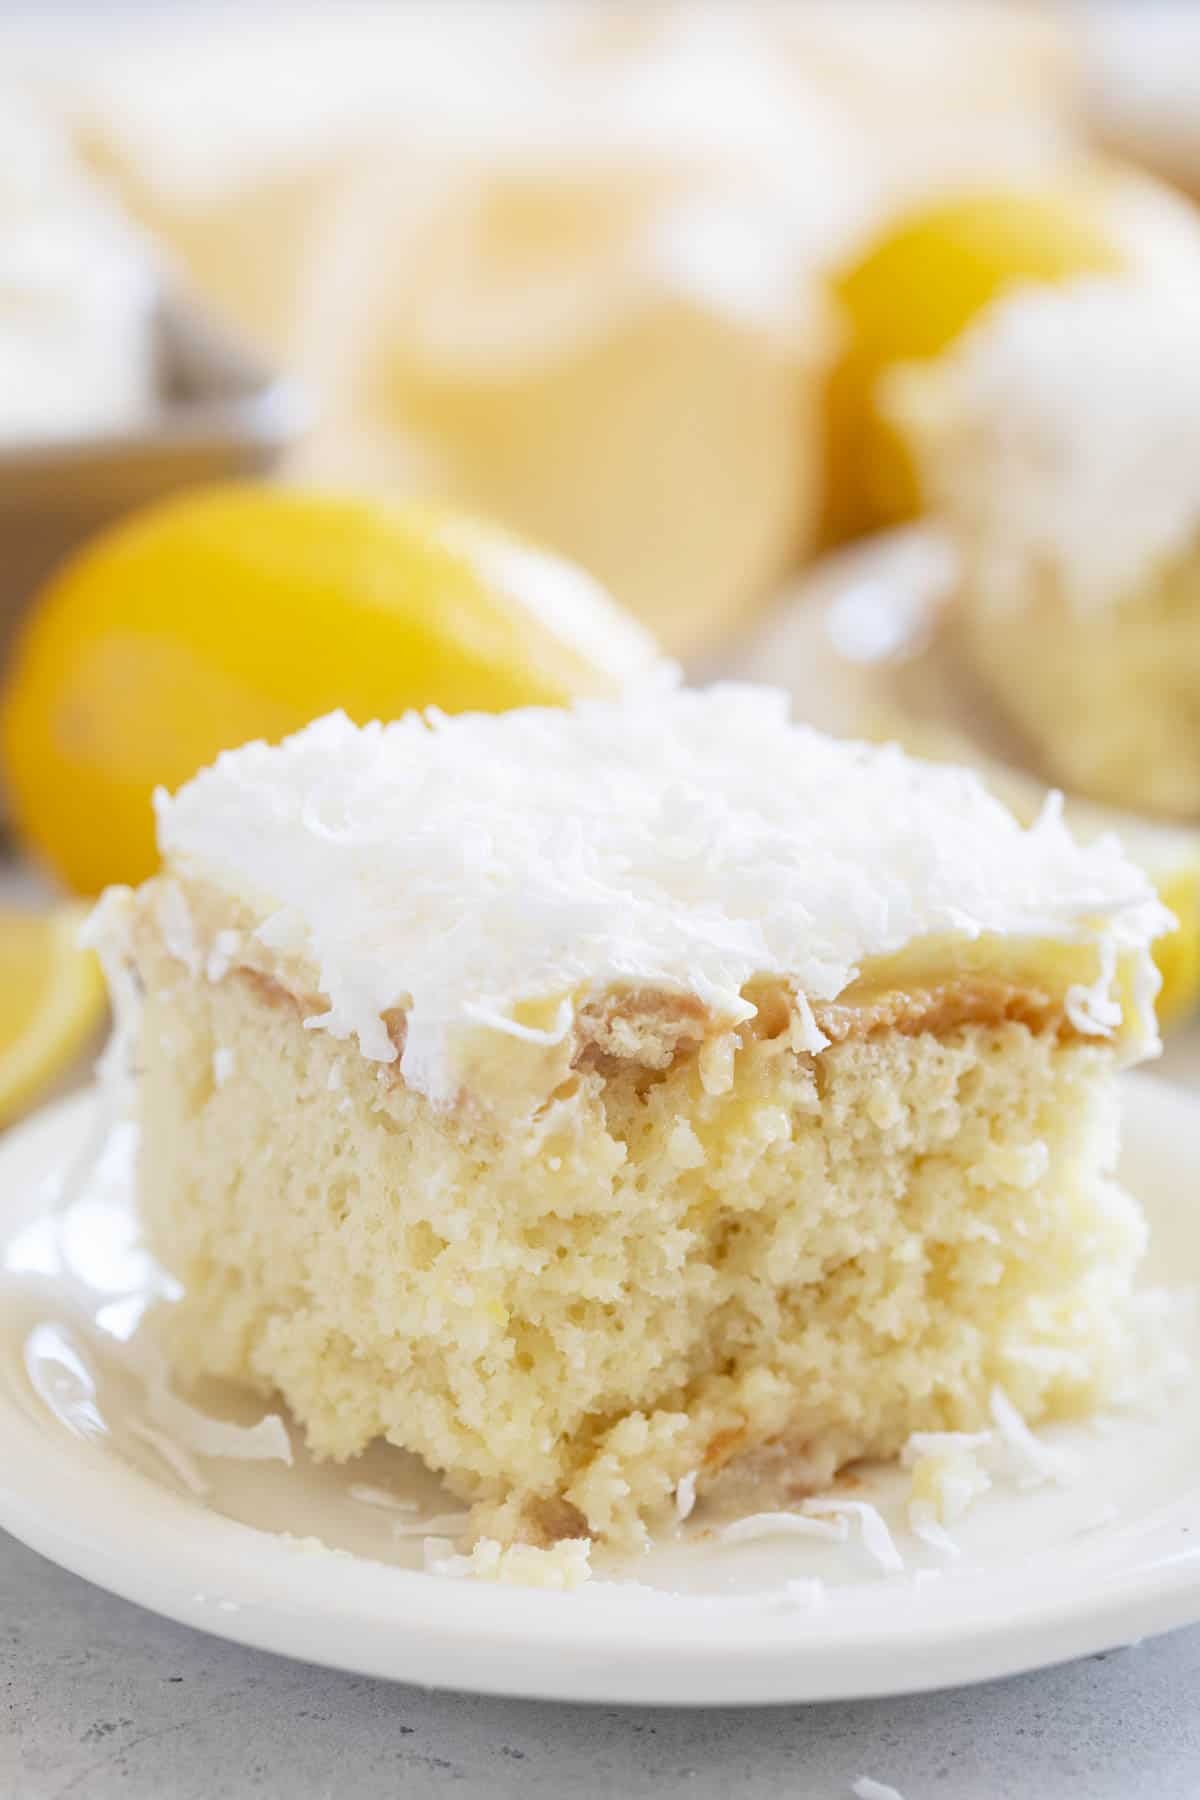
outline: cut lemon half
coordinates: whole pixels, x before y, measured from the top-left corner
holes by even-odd
[[[0,1127],[10,1124],[65,1076],[97,1035],[106,1006],[104,983],[96,956],[79,945],[79,931],[86,909],[69,905],[49,914],[0,911]]]

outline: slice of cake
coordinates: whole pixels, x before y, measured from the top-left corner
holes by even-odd
[[[795,727],[771,690],[731,686],[489,716],[415,717],[362,729],[332,715],[282,744],[236,750],[158,806],[164,873],[105,901],[99,933],[136,976],[140,1210],[148,1242],[184,1290],[166,1322],[179,1376],[215,1374],[285,1398],[317,1457],[350,1458],[378,1437],[417,1453],[474,1507],[473,1525],[502,1543],[590,1535],[637,1543],[683,1484],[703,1497],[732,1469],[804,1492],[851,1458],[893,1455],[914,1431],[978,1428],[998,1382],[1028,1420],[1076,1414],[1104,1399],[1128,1355],[1125,1304],[1145,1234],[1138,1206],[1116,1185],[1117,1068],[1156,1047],[1150,942],[1169,917],[1112,840],[1080,849],[1052,807],[1027,831],[971,775]]]
[[[889,385],[891,414],[916,453],[930,502],[961,546],[965,572],[958,637],[965,660],[1046,774],[1096,799],[1191,819],[1200,815],[1200,287],[1194,255],[1171,282],[1091,278],[1056,289],[1026,289],[999,301],[942,359],[895,372]]]

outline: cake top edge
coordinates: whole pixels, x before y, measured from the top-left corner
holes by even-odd
[[[1133,969],[1144,1051],[1153,1041],[1151,940],[1171,922],[1147,879],[1112,840],[1077,845],[1054,804],[1027,830],[968,771],[918,762],[897,748],[837,740],[791,721],[784,693],[729,683],[706,690],[641,691],[619,700],[448,718],[434,712],[361,728],[333,713],[281,743],[227,752],[173,796],[157,796],[159,842],[169,869],[224,893],[252,918],[256,940],[279,958],[302,961],[329,1005],[316,1023],[383,1062],[397,1055],[385,1016],[402,1010],[406,1019],[401,1069],[407,1083],[440,1100],[456,1091],[453,1045],[468,1026],[520,1036],[568,1030],[572,1010],[598,992],[624,986],[692,993],[710,1013],[735,1023],[752,1013],[743,991],[756,978],[782,976],[808,1001],[834,1001],[867,965],[923,940],[1004,938],[1093,949],[1096,981],[1076,996],[1078,1014],[1102,1035],[1122,1022],[1117,994]],[[546,1018],[529,1024],[528,1003],[553,1001]]]

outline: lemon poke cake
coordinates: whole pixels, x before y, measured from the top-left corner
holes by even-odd
[[[894,1456],[914,1431],[978,1428],[997,1382],[1028,1421],[1086,1412],[1118,1383],[1130,1348],[1126,1302],[1145,1237],[1140,1209],[1116,1182],[1116,1070],[1156,1048],[1150,944],[1169,917],[1112,839],[1080,848],[1052,805],[1026,830],[969,774],[792,725],[783,695],[744,685],[692,691],[651,686],[620,699],[495,715],[418,715],[361,728],[334,714],[280,744],[231,751],[157,807],[164,870],[137,891],[110,890],[96,927],[126,1005],[140,1125],[138,1200],[147,1243],[181,1286],[165,1323],[177,1376],[215,1375],[285,1399],[316,1457],[347,1459],[380,1437],[423,1458],[471,1508],[474,1530],[508,1545],[590,1537],[637,1545],[656,1521],[737,1478],[809,1492],[850,1459]]]
[[[1020,289],[997,303],[937,362],[894,371],[889,396],[892,415],[916,454],[928,503],[955,536],[964,562],[957,637],[965,663],[1047,775],[1095,799],[1190,819],[1200,814],[1200,287],[1194,270],[1186,283],[1094,276],[1056,288]]]

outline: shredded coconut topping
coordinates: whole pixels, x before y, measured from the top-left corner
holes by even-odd
[[[1120,1015],[1114,990],[1129,973],[1139,1015],[1122,1028],[1142,1052],[1154,1046],[1149,941],[1170,922],[1147,881],[1111,839],[1080,848],[1054,809],[1024,830],[969,772],[918,763],[895,748],[839,742],[790,723],[786,695],[732,683],[703,691],[649,687],[620,701],[449,718],[433,712],[360,728],[335,713],[275,747],[257,743],[226,754],[172,797],[157,796],[160,846],[179,872],[216,885],[258,914],[257,939],[277,955],[303,959],[327,1004],[308,1024],[357,1041],[366,1056],[387,1063],[398,1055],[384,1015],[405,1014],[401,1072],[409,1085],[439,1101],[453,1100],[479,1062],[483,1039],[550,1056],[588,996],[624,987],[695,995],[714,1017],[735,1025],[755,1012],[743,989],[757,976],[778,976],[808,1000],[833,1001],[868,962],[924,940],[1003,938],[1085,946],[1095,967],[1095,985],[1072,995],[1081,1026],[1110,1033]],[[798,1012],[807,1049],[826,1044],[806,1004]],[[172,919],[175,941],[196,956],[181,919]]]
[[[1128,597],[1188,548],[1200,528],[1200,316],[1189,288],[1130,277],[1085,278],[1065,285],[1022,288],[994,303],[942,359],[897,370],[885,383],[884,402],[916,444],[930,495],[971,542],[978,563],[974,590],[988,604],[1006,607],[1039,590],[1037,578],[1048,569],[1068,600],[1082,611]]]

